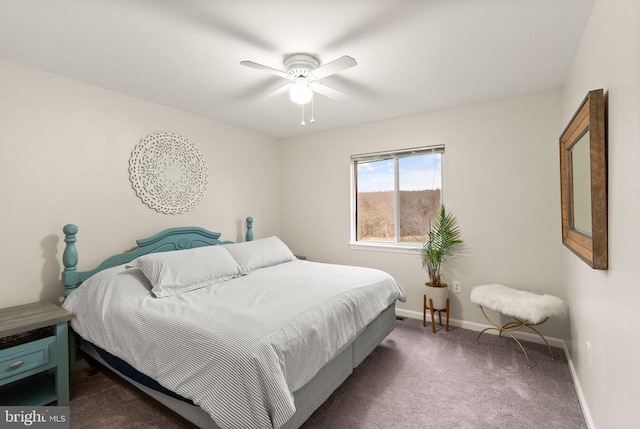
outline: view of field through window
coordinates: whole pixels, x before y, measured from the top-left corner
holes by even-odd
[[[439,208],[441,201],[441,153],[436,153],[425,154],[371,161],[356,162],[357,170],[356,216],[358,241],[399,242],[411,243],[422,242],[430,222]],[[398,219],[396,219],[395,205],[398,204]],[[396,229],[396,221],[400,226]]]

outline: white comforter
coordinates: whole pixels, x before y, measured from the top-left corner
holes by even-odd
[[[368,324],[397,299],[404,300],[403,291],[389,274],[373,269],[298,261],[293,261],[271,267],[259,269],[237,279],[168,298],[154,298],[150,293],[150,286],[139,270],[115,267],[94,275],[68,297],[62,306],[74,314],[71,324],[74,330],[84,338],[126,361],[167,388],[189,399],[209,413],[221,428],[278,428],[295,413],[292,393],[303,386]]]

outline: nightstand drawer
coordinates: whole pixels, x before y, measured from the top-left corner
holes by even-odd
[[[46,369],[55,366],[55,357],[50,351],[55,348],[56,337],[49,337],[0,351],[0,384],[4,384],[6,378],[19,379],[21,374],[24,376],[32,374]]]

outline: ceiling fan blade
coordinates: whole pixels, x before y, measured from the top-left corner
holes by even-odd
[[[259,70],[268,72],[275,75],[286,79],[293,80],[293,76],[283,71],[272,68],[252,61],[241,61],[240,64],[245,66]]]
[[[390,95],[382,91],[378,88],[363,83],[356,79],[343,75],[337,74],[326,78],[322,83],[347,94],[351,96],[355,94],[371,100],[381,100]]]
[[[263,99],[264,99],[281,95],[289,91],[292,86],[294,86],[294,83],[289,83],[279,88],[264,96]]]
[[[342,71],[357,65],[356,59],[346,55],[335,60],[321,66],[315,69],[311,72],[315,80],[323,78]]]
[[[344,93],[328,86],[317,82],[313,82],[310,86],[313,91],[332,99],[343,99],[347,97],[347,94]]]

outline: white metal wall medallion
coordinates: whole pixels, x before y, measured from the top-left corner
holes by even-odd
[[[129,163],[130,180],[138,196],[150,207],[160,212],[168,214],[176,214],[183,213],[193,208],[200,200],[206,188],[208,177],[206,163],[200,151],[187,139],[177,134],[166,132],[157,132],[146,137],[134,148]]]

